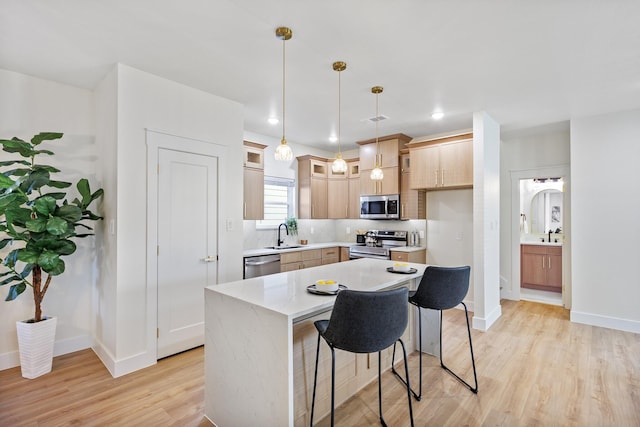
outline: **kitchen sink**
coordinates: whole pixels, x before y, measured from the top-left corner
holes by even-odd
[[[280,250],[296,248],[302,247],[304,245],[283,245],[281,246],[270,246],[264,247],[267,249],[271,249]]]

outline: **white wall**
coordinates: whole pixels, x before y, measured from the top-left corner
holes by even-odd
[[[83,177],[88,177],[93,190],[102,185],[96,177],[96,170],[99,160],[94,135],[93,108],[93,95],[90,91],[35,78],[18,73],[0,70],[0,137],[9,139],[15,136],[29,140],[33,135],[42,131],[64,132],[61,140],[43,143],[41,147],[53,150],[57,154],[52,157],[42,156],[42,161],[56,166],[63,171],[57,177],[62,180],[74,182]],[[78,249],[75,254],[65,258],[66,271],[63,275],[54,277],[43,303],[43,310],[46,315],[56,315],[58,319],[54,354],[58,355],[90,347],[92,342],[91,319],[92,291],[96,281],[96,242],[100,240],[100,235],[77,240]],[[28,288],[16,301],[4,302],[10,286],[2,286],[0,290],[0,312],[0,370],[19,365],[15,322],[33,317],[34,313],[32,292]],[[8,159],[10,155],[0,150],[0,160]],[[103,224],[97,222],[96,227],[99,231]]]
[[[146,169],[147,150],[145,129],[227,146],[226,174],[220,177],[219,200],[219,252],[221,256],[218,269],[220,282],[236,280],[242,277],[242,264],[234,261],[242,257],[242,195],[233,183],[242,182],[242,105],[123,65],[117,65],[115,85],[109,82],[103,83],[117,91],[117,142],[116,164],[111,167],[116,169],[117,183],[116,208],[117,252],[111,251],[107,256],[116,257],[116,295],[115,307],[106,307],[104,312],[110,316],[115,312],[116,319],[96,319],[108,329],[101,332],[104,337],[116,336],[113,345],[108,340],[102,341],[96,351],[115,377],[154,363],[156,359],[155,318],[156,304],[147,288],[156,284],[147,283],[146,263],[147,228]],[[105,90],[98,101],[99,105],[109,105],[114,94]],[[102,289],[111,289],[110,277],[101,278]],[[106,80],[113,81],[111,74]],[[231,230],[226,224],[232,224]]]
[[[427,211],[426,232],[427,264],[446,266],[461,266],[468,265],[473,267],[473,190],[468,188],[463,190],[433,191],[427,192]],[[473,274],[470,278],[469,292],[464,299],[471,311],[474,307]]]
[[[485,112],[476,112],[473,116],[473,171],[474,175],[473,204],[473,255],[474,297],[474,310],[473,323],[475,329],[486,330],[501,316],[499,281],[500,225],[500,125]]]
[[[573,289],[572,321],[636,332],[640,334],[640,276],[636,268],[640,255],[640,223],[638,219],[640,210],[640,170],[638,163],[640,156],[640,109],[610,114],[576,119],[571,122],[572,231],[573,237],[572,257]]]

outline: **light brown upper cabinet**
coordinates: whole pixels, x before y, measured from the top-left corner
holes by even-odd
[[[424,189],[429,190],[442,189],[471,188],[473,184],[473,135],[469,133],[449,137],[423,141],[412,142],[407,145],[409,149],[411,166],[410,187],[414,189]]]
[[[398,194],[400,193],[399,186],[399,167],[391,167],[389,168],[382,168],[384,176],[383,180],[379,181],[375,180],[371,180],[370,176],[371,170],[362,170],[360,177],[360,195],[381,195]]]
[[[372,139],[358,142],[360,146],[360,195],[375,195],[400,194],[399,155],[400,151],[411,138],[403,134],[395,134],[378,138],[379,150],[376,146],[376,140]],[[382,169],[384,176],[383,181],[375,181],[370,179],[371,170],[375,168],[376,162]]]
[[[327,207],[327,159],[306,155],[297,158],[298,162],[298,218],[303,219],[326,219],[328,214]]]
[[[355,159],[348,161],[348,218],[353,219],[360,219],[360,183],[359,160]]]
[[[411,161],[410,156],[407,152],[402,154],[400,160],[401,164],[400,203],[400,219],[426,219],[426,190],[415,190],[410,187],[411,167]]]
[[[344,219],[349,218],[349,180],[345,178],[341,179],[331,179],[327,180],[327,191],[328,195],[327,218],[332,219]]]
[[[264,149],[266,145],[259,144],[247,141],[244,141],[244,145],[243,174],[244,178],[243,185],[243,219],[250,220],[260,220],[264,218]]]

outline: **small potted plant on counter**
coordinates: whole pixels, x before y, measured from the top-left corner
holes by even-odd
[[[55,167],[35,162],[37,157],[44,154],[53,156],[54,152],[40,148],[41,142],[60,139],[63,133],[46,132],[37,134],[28,142],[15,137],[10,140],[0,139],[3,152],[20,155],[22,159],[0,161],[0,251],[0,285],[11,285],[5,301],[13,301],[30,286],[34,301],[34,318],[16,322],[22,374],[24,378],[34,378],[51,371],[57,317],[43,316],[41,304],[54,276],[62,274],[65,270],[65,263],[61,257],[75,253],[76,245],[72,239],[93,236],[93,230],[86,222],[103,219],[88,209],[92,203],[103,195],[103,190],[99,189],[92,193],[87,179],[81,179],[75,184],[80,197],[69,201],[69,195],[63,189],[70,187],[71,183],[52,179],[51,175],[60,171]]]
[[[294,217],[288,217],[285,222],[287,226],[288,231],[290,235],[297,236],[298,234],[298,226],[297,219]],[[300,244],[305,244],[308,242],[305,240],[300,240]]]

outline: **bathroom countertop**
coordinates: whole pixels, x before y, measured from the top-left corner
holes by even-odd
[[[557,242],[548,242],[546,241],[544,242],[532,240],[530,241],[521,241],[520,244],[523,245],[527,245],[548,246],[562,246],[563,244],[561,241]]]

